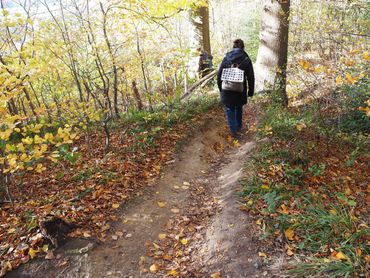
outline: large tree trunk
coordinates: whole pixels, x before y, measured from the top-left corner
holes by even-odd
[[[211,54],[210,34],[209,23],[209,10],[208,5],[206,6],[198,7],[192,10],[191,11],[191,21],[194,28],[194,39],[193,46],[197,47],[201,47],[204,50],[210,54]]]
[[[196,49],[200,48],[207,52],[207,53],[211,54],[210,31],[209,19],[209,15],[208,0],[207,2],[207,6],[198,7],[194,7],[194,8],[190,10],[190,20],[193,28],[192,28],[190,44],[190,49],[192,53],[196,53]],[[194,77],[198,68],[198,64],[199,56],[195,56],[190,60],[189,76]]]
[[[275,85],[281,93],[282,99],[284,104],[287,105],[286,84],[286,71],[287,63],[288,41],[289,22],[290,0],[265,0],[263,9],[260,39],[260,44],[255,68],[256,70],[256,90],[261,91],[269,89]]]

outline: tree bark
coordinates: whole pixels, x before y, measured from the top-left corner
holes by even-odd
[[[191,11],[191,21],[193,25],[194,29],[194,44],[196,48],[200,47],[208,53],[211,54],[210,34],[209,17],[209,11],[208,4],[207,2],[207,6],[198,7],[192,10]]]
[[[262,22],[261,27],[260,42],[255,69],[256,69],[256,90],[259,91],[270,89],[275,85],[281,94],[282,100],[285,105],[287,105],[288,101],[286,93],[286,70],[287,66],[288,44],[289,21],[290,7],[290,0],[266,0],[263,7]]]

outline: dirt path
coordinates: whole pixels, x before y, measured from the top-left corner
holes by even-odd
[[[255,238],[259,233],[255,230],[253,221],[247,217],[248,216],[239,209],[241,205],[240,198],[237,194],[240,186],[240,180],[243,176],[244,169],[243,167],[248,156],[255,146],[254,142],[247,141],[236,151],[232,151],[227,154],[224,161],[216,171],[217,183],[218,185],[214,191],[215,197],[219,199],[220,211],[212,218],[204,239],[199,245],[199,260],[205,273],[210,274],[220,272],[222,277],[255,277],[261,272],[257,269],[261,266],[261,260],[257,255],[258,248]]]
[[[202,211],[202,201],[194,202],[193,193],[200,190],[203,199],[212,200],[207,208],[206,218],[200,218],[203,222],[197,225],[202,232],[187,247],[189,260],[182,260],[184,272],[176,272],[180,276],[201,276],[218,272],[224,277],[254,277],[258,272],[257,268],[260,263],[257,255],[252,221],[239,209],[239,198],[236,194],[243,174],[243,166],[254,146],[254,142],[245,142],[238,148],[227,147],[225,154],[220,154],[227,144],[224,134],[224,118],[222,114],[215,117],[207,117],[200,126],[194,129],[187,142],[182,146],[173,163],[164,168],[162,177],[144,191],[142,195],[132,200],[122,209],[120,220],[110,226],[110,240],[104,243],[99,243],[78,239],[69,240],[56,254],[56,259],[50,261],[40,260],[24,265],[16,271],[9,273],[7,277],[154,277],[160,273],[166,274],[165,266],[159,265],[162,271],[152,275],[150,268],[157,260],[147,256],[150,245],[157,240],[160,233],[165,233],[171,223],[177,223],[172,219],[188,217],[186,215],[195,211]],[[188,273],[186,267],[197,270]],[[202,185],[198,186],[200,180]]]

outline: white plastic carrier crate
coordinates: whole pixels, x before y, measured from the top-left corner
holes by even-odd
[[[221,80],[224,81],[239,82],[243,82],[244,80],[244,71],[239,69],[239,68],[234,67],[236,68],[224,68],[222,72]]]

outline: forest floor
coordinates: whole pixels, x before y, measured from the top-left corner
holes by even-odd
[[[317,121],[309,121],[310,117],[286,110],[278,110],[273,106],[265,108],[260,103],[247,106],[244,119],[251,125],[238,142],[229,138],[223,110],[213,105],[204,110],[197,110],[168,128],[159,129],[157,125],[164,126],[162,120],[146,118],[144,127],[139,125],[131,127],[134,132],[125,132],[121,141],[118,134],[113,135],[112,153],[101,156],[101,138],[92,140],[90,150],[84,148],[85,142],[80,142],[85,155],[67,176],[55,177],[61,169],[54,169],[53,176],[29,177],[22,190],[34,190],[21,194],[28,197],[23,203],[18,201],[15,207],[3,206],[1,228],[8,232],[2,257],[14,259],[5,263],[8,277],[232,277],[322,277],[327,274],[333,277],[368,277],[369,255],[369,215],[370,193],[366,136],[343,137],[342,133],[320,132]],[[79,227],[71,233],[63,245],[53,251],[50,242],[40,236],[38,224],[26,215],[46,216],[51,212],[59,212],[67,222],[77,223]],[[10,230],[5,228],[15,223]]]
[[[53,254],[53,260],[34,260],[12,272],[8,273],[7,277],[152,277],[156,276],[205,277],[262,277],[268,275],[265,266],[264,249],[258,241],[259,229],[255,222],[240,209],[242,200],[238,192],[240,188],[240,181],[245,177],[244,166],[256,144],[252,134],[247,133],[243,135],[239,142],[228,139],[224,115],[220,108],[207,113],[189,132],[187,136],[179,143],[173,161],[163,168],[160,178],[150,184],[118,210],[116,221],[111,222],[104,242],[92,240],[88,238],[71,238]],[[256,116],[249,108],[245,117],[249,120],[253,119],[252,130],[256,123]]]

